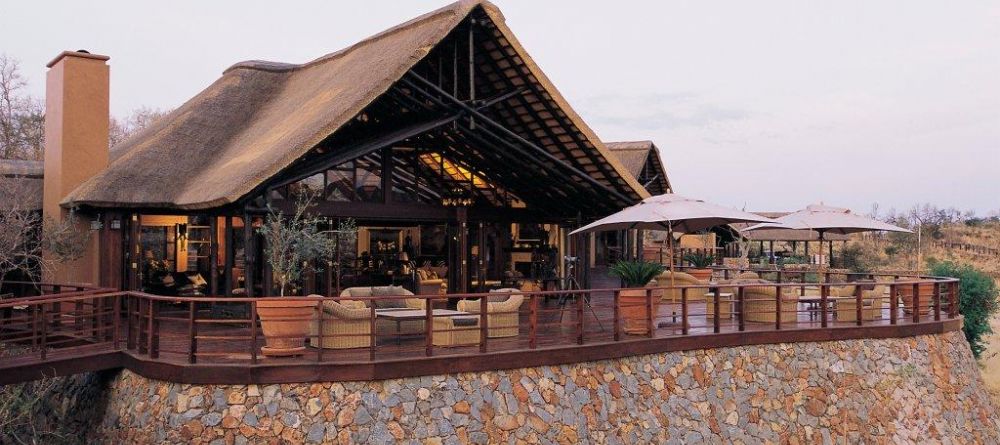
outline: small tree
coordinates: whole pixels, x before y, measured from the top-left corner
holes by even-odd
[[[288,216],[268,205],[268,213],[262,225],[258,230],[265,240],[265,256],[272,269],[272,278],[280,285],[279,295],[283,296],[289,284],[297,282],[305,271],[312,269],[318,259],[327,257],[335,251],[336,244],[327,233],[320,230],[322,219],[308,212],[318,192],[303,187],[296,195],[293,213]]]
[[[79,229],[79,219],[73,210],[64,218],[60,220],[42,217],[41,213],[25,204],[31,200],[30,192],[26,185],[28,181],[17,177],[0,177],[0,287],[7,276],[18,272],[23,276],[33,281],[38,281],[43,273],[54,269],[55,265],[79,259],[84,254],[90,235],[89,231]]]
[[[986,342],[983,337],[993,332],[990,325],[990,319],[998,308],[997,296],[998,288],[992,277],[968,264],[958,264],[948,261],[942,262],[932,261],[931,266],[931,274],[935,276],[958,278],[960,280],[959,309],[963,317],[963,330],[974,355],[977,359],[986,349]]]

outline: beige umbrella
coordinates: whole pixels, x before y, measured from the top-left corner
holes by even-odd
[[[669,232],[668,240],[672,259],[673,253],[673,232],[691,233],[726,224],[745,222],[756,222],[773,223],[774,220],[758,215],[670,193],[650,197],[635,205],[573,231],[571,235],[598,231],[642,229],[649,230],[665,230]],[[673,261],[670,260],[670,268],[673,273]]]
[[[845,234],[876,231],[911,232],[907,229],[880,221],[866,216],[853,213],[849,209],[816,204],[812,204],[803,209],[775,219],[773,222],[753,225],[742,230],[744,232],[779,229],[812,230],[819,233],[819,239],[822,248],[825,233]]]

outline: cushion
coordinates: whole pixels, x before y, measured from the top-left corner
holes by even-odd
[[[187,277],[194,286],[199,287],[205,286],[208,284],[201,275],[197,273],[191,275],[187,275]]]
[[[175,281],[174,277],[170,274],[168,273],[161,278],[161,282],[164,287],[171,287],[175,285]]]
[[[455,316],[450,318],[456,327],[461,326],[465,327],[472,326],[476,326],[478,321],[478,317],[472,316]]]
[[[428,274],[426,270],[422,269],[417,269],[417,271],[418,279],[422,281],[428,279]]]
[[[394,296],[398,297],[406,294],[402,286],[380,286],[378,287],[373,287],[371,291],[371,296],[376,297]],[[405,308],[406,306],[404,298],[395,298],[393,299],[380,299],[372,300],[373,304],[376,309],[393,308]]]

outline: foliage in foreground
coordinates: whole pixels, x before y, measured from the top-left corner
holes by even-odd
[[[931,274],[935,276],[943,276],[961,279],[959,296],[960,300],[959,309],[964,318],[963,325],[963,330],[975,357],[978,359],[987,346],[983,337],[993,332],[990,325],[990,318],[998,309],[997,295],[998,291],[997,285],[989,275],[970,265],[947,262],[932,262],[931,267]]]
[[[626,287],[643,287],[653,279],[664,271],[665,267],[661,264],[657,263],[638,260],[622,260],[609,267],[609,274],[623,280]]]

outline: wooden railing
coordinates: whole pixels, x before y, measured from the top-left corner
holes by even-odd
[[[306,334],[307,349],[292,357],[269,357],[261,353],[266,342],[256,305],[276,298],[174,297],[132,292],[105,292],[82,295],[56,295],[0,303],[0,344],[8,354],[0,360],[0,371],[42,365],[51,361],[98,354],[120,354],[120,361],[107,361],[159,379],[190,382],[248,383],[366,379],[564,363],[684,349],[763,343],[912,335],[956,329],[961,325],[958,310],[959,281],[951,278],[870,276],[883,282],[833,283],[807,283],[779,270],[775,282],[727,282],[724,277],[738,272],[719,272],[719,283],[627,289],[528,292],[519,306],[502,310],[486,299],[499,294],[432,295],[352,298],[368,307],[405,297],[421,312],[398,323],[380,311],[359,309],[346,319],[324,306],[346,303],[343,298],[285,297],[280,301],[305,301],[314,306],[308,316],[280,319],[317,327]],[[456,299],[476,300],[462,305],[469,314],[461,316],[435,309],[455,306]],[[0,383],[31,374],[0,372]]]

